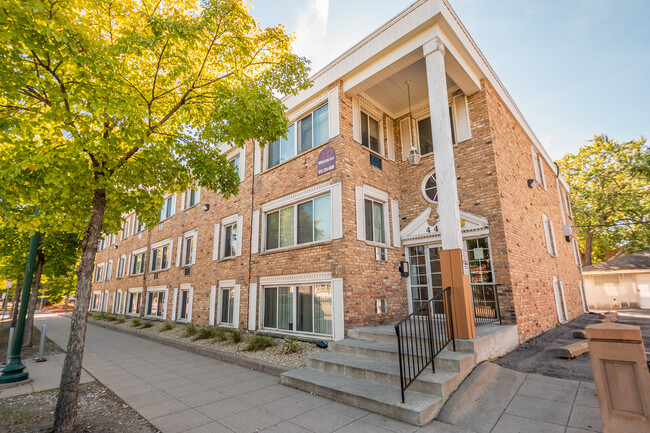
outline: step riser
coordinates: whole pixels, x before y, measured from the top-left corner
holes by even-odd
[[[369,341],[374,341],[394,344],[396,345],[398,344],[398,340],[396,335],[392,334],[374,333],[362,331],[356,331],[351,330],[348,335],[352,338],[364,340]],[[424,338],[416,338],[414,337],[409,339],[409,342],[416,340],[417,342],[428,341]],[[468,349],[471,351],[471,348]]]
[[[390,405],[372,400],[335,389],[318,385],[292,377],[281,375],[281,384],[289,386],[337,401],[377,413],[411,424],[421,426],[426,425],[436,417],[444,404],[441,399],[423,411],[418,412],[400,407],[399,405]],[[396,401],[401,398],[397,394]],[[399,388],[395,391],[399,393]]]
[[[399,375],[380,373],[344,365],[337,364],[320,360],[310,359],[307,360],[307,366],[324,371],[358,379],[366,380],[375,383],[400,388],[400,379]],[[433,383],[421,381],[416,380],[408,389],[413,391],[437,396],[441,397],[445,397],[445,389],[449,388],[446,383]],[[430,372],[432,367],[428,366],[425,372]]]

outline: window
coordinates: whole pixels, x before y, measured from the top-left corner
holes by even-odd
[[[544,171],[544,165],[540,156],[533,146],[531,146],[531,150],[533,166],[534,167],[535,179],[540,186],[546,189],[546,185]]]
[[[126,261],[126,256],[121,256],[119,259],[118,263],[118,267],[117,278],[122,278],[124,277]]]
[[[174,212],[174,197],[173,195],[165,199],[159,215],[159,222],[163,221],[173,216]]]
[[[432,118],[428,117],[418,121],[417,124],[419,142],[420,150],[420,154],[423,155],[433,152],[433,144],[431,119]],[[456,143],[455,142],[452,137],[452,142]],[[452,129],[452,134],[453,136],[453,127]]]
[[[162,290],[158,291],[148,291],[147,296],[146,315],[152,317],[163,318],[165,317],[166,291]]]
[[[129,220],[125,220],[122,225],[122,233],[121,240],[124,240],[128,238],[129,234],[129,229],[130,223],[129,225]]]
[[[121,313],[120,309],[122,292],[120,291],[116,291],[113,306],[113,311],[111,311],[115,314],[119,314]]]
[[[308,201],[287,207],[266,215],[266,250],[331,239],[332,235],[331,193]]]
[[[200,187],[196,181],[189,190],[185,191],[185,210],[194,206],[199,203],[200,197]]]
[[[182,266],[187,266],[191,265],[195,263],[196,241],[196,232],[189,232],[185,234],[183,241],[182,260]]]
[[[142,293],[138,291],[139,292],[128,292],[126,310],[126,314],[134,315],[138,315],[140,312],[140,306],[142,298]]]
[[[466,242],[467,246],[470,270],[471,284],[493,283],[493,279],[490,252],[488,238],[471,239]]]
[[[105,277],[106,281],[109,281],[111,278],[113,261],[111,260],[110,259],[106,267],[106,273]]]
[[[366,240],[368,241],[380,243],[386,243],[385,234],[384,207],[384,203],[380,203],[369,199],[364,199],[365,219],[365,228]]]
[[[431,203],[438,203],[438,196],[437,181],[435,171],[425,178],[425,180],[422,185],[422,192],[426,200]]]
[[[271,287],[264,287],[263,303],[263,328],[318,334],[332,335],[332,292],[330,284],[315,284],[313,285],[306,285]]]
[[[135,275],[144,273],[145,271],[145,252],[143,252],[138,254],[134,254],[132,258],[131,271],[131,275]]]
[[[230,164],[235,168],[238,174],[240,174],[240,178],[241,177],[240,168],[241,170],[240,161],[240,156],[239,154],[233,158],[234,159],[230,160]]]
[[[168,269],[170,265],[169,262],[169,253],[171,248],[169,244],[153,248],[152,247],[151,254],[151,272],[158,271]]]
[[[362,146],[366,147],[373,151],[382,154],[381,148],[379,128],[379,121],[373,118],[363,111],[361,111],[361,142]]]
[[[95,276],[94,280],[95,282],[99,282],[103,280],[103,276],[104,266],[102,263],[102,265],[98,265],[95,269]]]
[[[286,138],[281,138],[277,141],[269,144],[268,155],[267,169],[275,166],[292,158],[296,155],[307,151],[325,142],[329,139],[329,119],[328,104],[325,104],[303,118],[289,126]]]
[[[182,321],[190,321],[190,289],[181,289],[179,293],[178,315],[177,320]]]
[[[235,292],[234,288],[225,288],[220,290],[220,313],[218,322],[222,324],[226,324],[233,325],[233,318],[235,305]]]
[[[95,292],[92,294],[91,301],[91,310],[94,311],[99,311],[101,306],[101,292]]]
[[[146,227],[144,223],[139,219],[141,218],[137,218],[136,220],[135,233],[139,233],[143,231]]]
[[[228,226],[224,227],[224,248],[223,257],[232,257],[236,256],[237,250],[237,230],[238,228],[236,223]]]
[[[554,233],[554,229],[553,222],[544,214],[542,214],[543,225],[546,242],[548,254],[556,258],[557,254],[556,245]]]

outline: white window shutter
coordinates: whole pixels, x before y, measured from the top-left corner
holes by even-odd
[[[582,304],[583,308],[583,312],[586,313],[589,311],[588,308],[586,301],[582,280],[579,280],[579,288],[581,296]]]
[[[257,254],[259,251],[259,220],[260,214],[259,210],[255,210],[252,215],[252,221],[251,228],[252,232],[251,245],[251,254]]]
[[[201,189],[202,189],[200,185],[197,185],[196,201],[198,205],[199,202],[200,204],[201,196]]]
[[[337,86],[328,92],[328,109],[329,131],[329,137],[330,139],[339,135],[340,134],[339,117],[339,87]]]
[[[262,155],[262,150],[258,143],[254,141],[254,175],[258,175],[261,171]]]
[[[125,274],[126,276],[130,276],[131,274],[131,254],[129,254],[128,256],[127,263],[124,265],[128,267],[127,268]]]
[[[185,209],[186,204],[185,199],[185,193],[184,191],[181,195],[181,211]]]
[[[384,233],[385,231],[384,237],[386,245],[390,245],[391,241],[390,234],[389,212],[388,205],[388,200],[387,202],[383,204],[384,224]]]
[[[183,238],[179,236],[178,238],[177,245],[176,265],[176,267],[180,267],[181,263],[181,254],[183,246]]]
[[[560,281],[560,290],[562,299],[563,311],[563,316],[565,321],[568,320],[568,312],[566,304],[566,300],[564,291],[564,287],[563,282]]]
[[[361,133],[361,115],[359,99],[358,97],[352,97],[352,113],[353,139],[360,143],[362,142]]]
[[[355,187],[356,203],[356,215],[357,235],[358,240],[365,240],[365,213],[364,196],[363,189],[358,186]]]
[[[385,147],[385,143],[384,136],[385,138],[384,131],[384,121],[382,120],[380,121],[379,122],[379,135],[380,151],[381,155],[386,155]]]
[[[392,119],[387,117],[386,120],[386,126],[387,148],[387,156],[391,161],[395,161],[394,135],[394,123]]]
[[[242,254],[242,246],[244,237],[243,234],[244,232],[243,227],[244,229],[243,220],[243,216],[240,215],[237,220],[237,238],[238,236],[236,247],[236,256],[241,256]]]
[[[548,217],[544,214],[542,214],[543,228],[545,237],[546,245],[548,253],[552,255],[551,242],[550,234],[549,230]]]
[[[541,184],[541,176],[539,170],[538,157],[536,152],[533,146],[531,145],[532,162],[533,164],[535,176],[535,180],[539,183]]]
[[[332,186],[331,192],[332,226],[332,239],[339,239],[343,237],[342,220],[342,187],[340,182]]]
[[[410,150],[412,146],[411,133],[411,129],[410,118],[407,118],[400,121],[400,133],[402,153],[402,161],[406,161]]]
[[[552,248],[552,254],[553,256],[557,256],[557,245],[555,237],[554,227],[553,223],[550,219],[548,220],[549,224],[549,228],[550,234],[552,241],[551,250]]]
[[[564,322],[564,319],[562,313],[562,308],[561,304],[560,293],[557,276],[553,276],[553,287],[557,313],[558,321],[560,322]]]
[[[220,224],[218,223],[214,225],[213,247],[212,261],[213,260],[218,260],[220,256],[219,253],[220,249],[219,246]]]
[[[243,149],[242,147],[239,154],[240,156],[240,164],[239,171],[240,181],[244,181],[245,177],[245,173],[246,167],[245,169],[246,163],[245,165],[246,159],[246,146],[244,143]]]
[[[187,314],[188,316],[187,320],[191,322],[192,318],[193,295],[193,292],[194,288],[192,287],[189,288],[188,299],[188,310]]]
[[[248,329],[253,332],[256,328],[256,321],[257,285],[256,283],[250,283],[249,288],[249,312]]]
[[[335,341],[342,340],[345,334],[344,321],[344,307],[343,284],[343,279],[337,278],[332,280],[332,288],[333,312],[332,316],[333,320],[333,338]]]
[[[215,310],[216,290],[217,290],[216,286],[211,286],[210,296],[209,317],[209,324],[212,326],[216,325],[215,324]]]
[[[173,290],[172,307],[171,317],[171,321],[175,321],[176,320],[177,302],[178,292],[178,288],[175,287]]]
[[[542,160],[541,156],[538,156],[539,160],[539,169],[541,176],[541,180],[543,188],[546,190],[547,188],[545,176],[544,163]]]
[[[393,237],[393,246],[397,247],[401,247],[400,227],[399,214],[399,208],[397,200],[391,200],[391,210]]]
[[[176,214],[177,195],[175,192],[172,196],[172,212],[171,214],[172,216]]]
[[[469,116],[467,100],[466,96],[464,94],[453,97],[453,112],[455,116],[454,123],[456,131],[455,132],[456,142],[459,143],[467,140],[471,138],[471,128]]]
[[[233,323],[233,327],[237,329],[241,326],[239,326],[240,304],[240,299],[241,285],[237,284],[234,287],[235,294],[234,296],[234,300]]]
[[[131,221],[131,235],[133,236],[135,234],[137,218],[135,214],[134,214]]]
[[[117,292],[115,292],[113,293],[112,306],[112,310],[114,314],[116,310],[115,302],[117,293]]]

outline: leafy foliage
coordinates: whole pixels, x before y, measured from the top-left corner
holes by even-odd
[[[298,341],[294,339],[286,338],[285,337],[282,352],[284,354],[290,354],[298,352],[300,349],[300,345]]]
[[[232,330],[231,336],[232,342],[236,344],[237,343],[241,342],[243,338],[243,334],[242,332],[238,330],[234,330],[233,332]]]
[[[159,329],[159,332],[165,332],[170,330],[174,328],[174,326],[173,324],[169,322],[165,322]]]
[[[619,249],[627,253],[635,252],[648,247],[650,243],[650,170],[648,166],[650,159],[650,150],[644,138],[619,143],[604,135],[594,137],[590,144],[582,147],[575,155],[569,154],[557,162],[571,188],[571,201],[584,266],[603,260],[606,254]]]
[[[273,338],[266,336],[258,335],[251,339],[248,344],[244,350],[247,351],[259,351],[275,345]]]
[[[133,318],[130,323],[132,327],[138,327],[142,325],[142,320],[138,318]]]

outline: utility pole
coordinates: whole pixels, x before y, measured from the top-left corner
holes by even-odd
[[[27,262],[20,305],[20,310],[17,323],[10,360],[8,364],[3,368],[0,377],[0,384],[13,383],[25,380],[29,378],[29,374],[21,359],[21,353],[27,310],[30,296],[38,246],[40,238],[40,232],[36,231],[31,237]],[[38,206],[36,210],[36,215],[38,215]]]

